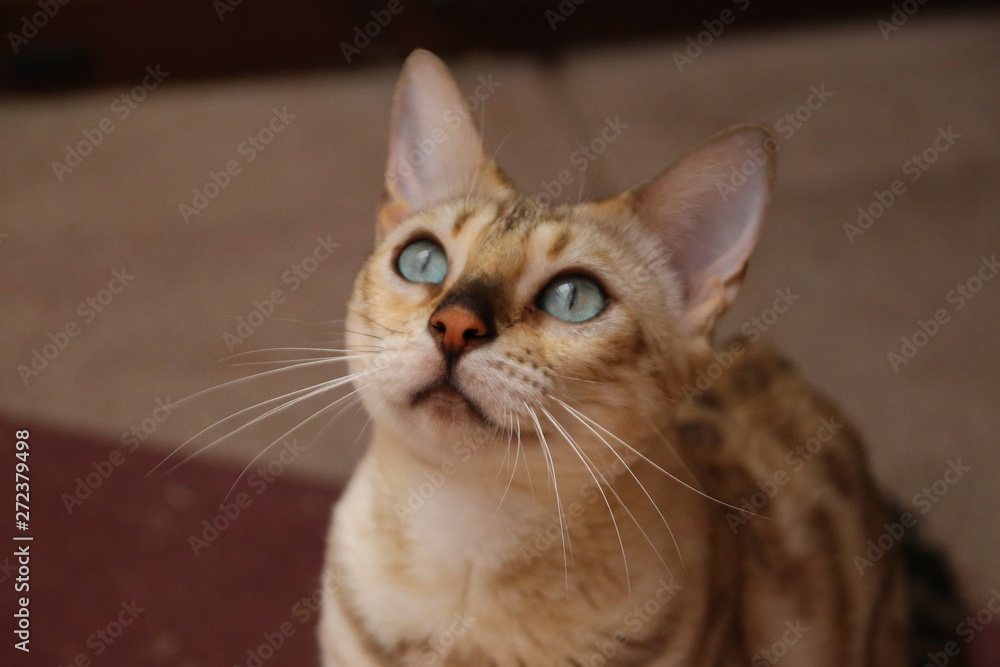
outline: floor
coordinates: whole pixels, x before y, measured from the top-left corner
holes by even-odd
[[[998,582],[1000,480],[998,323],[1000,282],[992,280],[1000,244],[1000,115],[995,96],[1000,87],[1000,14],[915,17],[885,39],[875,21],[741,36],[723,33],[690,62],[680,59],[685,39],[574,53],[555,64],[480,54],[451,64],[466,91],[492,81],[479,114],[498,161],[525,191],[551,192],[558,173],[577,165],[572,156],[610,121],[623,129],[557,198],[568,200],[611,193],[647,179],[702,139],[733,123],[755,121],[771,125],[779,138],[778,190],[740,302],[723,320],[720,338],[753,327],[845,406],[866,435],[876,473],[903,506],[916,509],[929,534],[952,553],[974,608],[985,605]],[[381,187],[388,105],[397,68],[193,85],[172,81],[165,61],[136,76],[136,87],[49,98],[10,98],[0,101],[0,202],[0,299],[5,309],[5,343],[0,349],[0,409],[10,423],[39,422],[113,441],[158,460],[209,425],[258,402],[329,377],[316,373],[221,385],[263,368],[235,366],[230,355],[268,347],[336,343],[353,274],[373,243],[372,215]],[[329,429],[305,429],[298,437],[306,451],[288,467],[288,477],[331,486],[344,479],[363,449],[366,417],[350,408]],[[207,450],[202,458],[242,468],[309,411],[242,433]],[[239,423],[223,423],[174,455],[175,462]],[[769,311],[780,289],[796,295],[793,307],[775,319]],[[952,463],[969,469],[953,485],[943,481]],[[934,503],[916,503],[926,489]]]

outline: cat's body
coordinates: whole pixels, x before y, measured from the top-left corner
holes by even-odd
[[[478,486],[492,483],[496,471],[449,480],[432,494],[425,492],[440,468],[393,460],[397,445],[371,451],[335,516],[328,568],[337,574],[322,634],[327,652],[345,665],[758,665],[908,665],[908,611],[902,562],[893,553],[860,575],[854,557],[866,554],[868,536],[877,537],[890,519],[865,471],[864,456],[854,432],[841,413],[816,393],[783,361],[755,347],[739,347],[743,352],[694,404],[680,403],[674,428],[665,434],[689,467],[667,462],[677,475],[732,505],[751,508],[759,517],[709,502],[688,489],[650,476],[647,485],[667,514],[687,564],[668,573],[654,557],[629,552],[629,568],[645,573],[632,583],[631,597],[623,581],[623,560],[602,499],[592,479],[568,479],[569,537],[573,542],[569,595],[565,587],[563,554],[553,508],[545,507],[533,521],[506,499],[495,518],[496,497]],[[638,494],[630,500],[635,508],[648,508],[649,500]],[[656,513],[644,513],[646,525],[662,525]],[[475,446],[457,447],[456,464]],[[643,537],[634,534],[625,544],[642,547]],[[620,464],[607,475],[623,482]],[[674,549],[669,538],[660,544],[666,555]],[[596,536],[583,524],[597,522]],[[620,528],[632,526],[622,512]]]
[[[472,122],[441,123],[462,99],[440,61],[420,51],[408,63],[397,93],[385,200],[379,213],[378,246],[357,280],[347,327],[357,387],[373,418],[373,441],[335,512],[326,565],[327,596],[319,633],[326,667],[378,665],[549,666],[638,665],[908,665],[909,609],[901,554],[891,549],[860,572],[856,560],[890,517],[869,475],[859,442],[844,417],[774,355],[741,343],[715,357],[708,341],[715,319],[735,298],[767,199],[772,165],[767,133],[758,127],[735,128],[713,139],[646,186],[601,202],[552,207],[517,195],[484,153]],[[759,167],[740,188],[719,189],[731,167],[751,158]]]

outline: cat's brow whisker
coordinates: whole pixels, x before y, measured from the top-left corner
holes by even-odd
[[[558,488],[558,484],[553,457],[547,443],[537,415],[533,409],[526,403],[522,402],[535,425],[546,463],[547,469],[550,475],[553,490],[555,494],[564,561],[565,583],[567,595],[569,591],[569,560],[567,554],[567,536],[562,503]],[[570,539],[569,553],[572,554],[572,543]]]
[[[568,432],[545,407],[539,406],[542,411],[563,437],[580,460],[594,481],[608,509],[620,546],[623,559],[627,588],[630,600],[632,598],[631,579],[623,539],[614,513],[604,489],[602,482],[607,485],[623,508],[632,516],[625,504],[600,470],[596,468],[588,456],[584,454],[579,446]],[[638,525],[637,521],[633,515],[632,520]]]
[[[343,402],[347,400],[360,391],[359,387],[317,411],[291,428],[268,445],[260,452],[247,464],[228,491],[222,502],[225,505],[232,493],[250,468],[269,450],[300,428],[304,426],[315,418]]]
[[[555,399],[568,410],[577,414],[583,419],[589,422],[625,447],[654,468],[664,474],[691,491],[713,502],[740,512],[760,516],[743,508],[737,507],[719,499],[713,497],[701,490],[691,485],[664,469],[627,443],[622,440],[595,421],[583,413],[576,410],[559,399]]]
[[[329,390],[337,388],[357,378],[375,371],[369,370],[326,381],[306,388],[293,391],[279,397],[270,399],[241,410],[203,429],[183,443],[167,456],[148,473],[147,477],[155,472],[175,455],[196,439],[213,428],[249,411],[275,402],[284,400],[291,396],[296,397],[271,409],[193,453],[189,455],[166,471],[166,475],[196,456],[258,423],[270,416],[285,410],[302,401]]]
[[[604,443],[620,462],[650,502],[666,528],[680,560],[682,567],[685,567],[683,556],[671,527],[662,512],[645,487],[634,473],[629,465],[608,442],[605,438],[596,431],[582,418],[586,416],[573,409],[554,396],[548,397],[559,403],[566,409],[568,413],[579,421]],[[671,570],[641,525],[628,508],[622,503],[631,518],[643,536],[653,549],[661,563],[669,570]]]

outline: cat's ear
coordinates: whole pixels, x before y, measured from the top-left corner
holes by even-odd
[[[483,193],[510,189],[506,179],[485,153],[480,136],[461,93],[445,64],[428,50],[416,50],[406,60],[395,91],[392,112],[384,197],[378,215],[378,233],[382,236],[409,215],[443,201],[472,192]]]
[[[663,239],[671,264],[683,281],[684,301],[679,329],[687,335],[709,335],[717,318],[733,303],[740,289],[748,260],[759,236],[762,220],[769,198],[774,167],[775,140],[769,131],[762,126],[746,125],[729,128],[681,158],[666,171],[634,193],[633,205],[640,218]]]

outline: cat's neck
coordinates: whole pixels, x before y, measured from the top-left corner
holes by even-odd
[[[630,441],[636,451],[610,455],[599,461],[588,455],[588,466],[563,442],[551,443],[546,454],[535,440],[524,438],[519,453],[515,438],[498,435],[494,440],[441,443],[443,456],[433,459],[422,455],[402,435],[378,429],[361,472],[382,516],[392,515],[391,531],[401,533],[425,558],[453,564],[458,559],[489,567],[520,560],[526,565],[542,557],[561,567],[575,543],[601,541],[617,546],[623,539],[633,551],[652,546],[666,562],[680,563],[680,556],[659,512],[671,507],[671,523],[684,514],[677,509],[692,503],[691,515],[702,499],[681,484],[667,478],[666,472],[691,482],[686,466],[662,442],[658,431]],[[579,442],[581,451],[595,451],[594,443]]]

